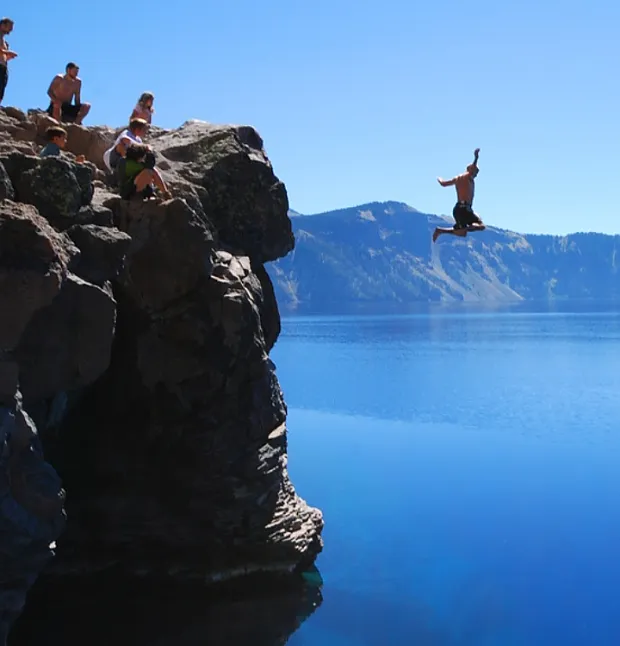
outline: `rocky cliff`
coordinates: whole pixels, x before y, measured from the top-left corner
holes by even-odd
[[[620,236],[578,233],[565,236],[526,235],[490,227],[484,233],[468,235],[466,239],[443,236],[434,245],[430,239],[435,226],[447,226],[446,218],[422,213],[402,203],[387,202],[369,204],[317,215],[293,218],[296,245],[293,252],[273,263],[269,270],[274,282],[280,307],[287,310],[339,311],[348,305],[366,305],[374,307],[391,307],[418,302],[502,302],[530,300],[595,299],[613,300],[620,296],[619,282],[620,264],[617,259],[620,248]]]
[[[209,583],[235,580],[256,573],[290,573],[310,566],[321,549],[322,515],[299,498],[287,474],[286,407],[269,353],[280,332],[278,305],[264,263],[285,256],[295,247],[285,187],[274,174],[258,134],[248,127],[218,127],[194,120],[173,131],[154,129],[149,138],[174,197],[165,203],[123,201],[107,186],[101,157],[116,135],[112,129],[68,126],[67,159],[36,157],[50,120],[46,115],[7,108],[0,111],[0,424],[0,545],[0,642],[22,608],[27,590],[45,565],[47,587],[114,573],[154,581]],[[299,607],[289,599],[295,621],[308,612],[306,596]],[[71,155],[85,154],[89,163],[77,165]],[[93,635],[80,638],[95,644]]]

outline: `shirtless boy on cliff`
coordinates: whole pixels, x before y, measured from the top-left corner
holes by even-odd
[[[437,179],[441,186],[445,187],[454,185],[457,193],[457,202],[453,210],[453,216],[455,220],[455,225],[451,228],[445,228],[437,227],[432,235],[433,242],[435,242],[439,236],[445,233],[461,237],[465,237],[468,231],[472,232],[485,230],[485,226],[479,216],[475,214],[472,207],[475,188],[475,179],[479,171],[477,165],[480,150],[478,147],[474,152],[474,162],[467,167],[466,172],[455,177],[449,180]]]
[[[79,68],[75,63],[69,62],[66,67],[66,75],[59,74],[54,77],[49,87],[48,92],[51,102],[47,111],[56,121],[71,122],[80,125],[90,109],[90,103],[81,103],[81,80],[78,76]],[[75,103],[71,102],[75,96]]]
[[[9,18],[2,18],[0,21],[0,104],[3,100],[5,91],[8,81],[8,62],[18,56],[16,53],[10,50],[8,42],[4,38],[11,33],[14,26],[13,21]]]

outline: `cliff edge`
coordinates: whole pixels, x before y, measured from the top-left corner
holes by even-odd
[[[46,127],[53,125],[45,114],[5,108],[0,111],[0,532],[0,634],[3,638],[22,608],[26,591],[46,563],[46,574],[66,580],[116,571],[147,579],[207,583],[226,581],[257,572],[290,572],[310,566],[321,549],[322,514],[298,497],[287,473],[286,405],[269,354],[281,331],[278,305],[264,263],[283,257],[295,247],[285,187],[275,176],[258,133],[250,127],[218,126],[192,120],[172,132],[153,128],[149,140],[174,199],[161,203],[121,200],[107,184],[101,159],[118,130],[68,125],[67,159],[37,157]],[[87,164],[75,164],[70,155],[86,155]]]

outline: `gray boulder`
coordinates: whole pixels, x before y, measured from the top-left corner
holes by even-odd
[[[59,293],[68,271],[68,266],[79,252],[66,238],[54,230],[45,219],[41,217],[33,207],[4,200],[0,202],[0,313],[0,350],[13,348],[18,342],[24,329],[36,311],[48,306]]]
[[[87,281],[97,284],[112,280],[118,276],[122,269],[125,257],[131,242],[131,237],[115,228],[86,224],[88,225],[75,225],[67,230],[67,234],[79,249],[81,253],[78,264],[73,271],[80,277]]]
[[[75,163],[62,158],[48,157],[38,161],[32,168],[21,173],[14,181],[19,201],[34,205],[42,216],[49,220],[56,228],[63,229],[72,225],[81,208],[90,204],[93,194],[92,180],[94,176],[89,165]]]
[[[285,255],[295,247],[291,223],[288,217],[288,200],[285,186],[275,175],[272,167],[262,147],[262,142],[254,129],[216,126],[197,121],[185,123],[180,129],[162,135],[153,141],[153,146],[170,165],[171,169],[191,186],[201,201],[205,214],[214,225],[220,239],[230,250],[242,255],[247,255],[259,262],[267,262]]]
[[[99,287],[91,284],[69,273],[60,292],[50,305],[36,312],[25,329],[14,355],[20,366],[20,382],[25,401],[29,405],[51,397],[60,392],[74,390],[91,383],[104,373],[109,364],[116,320],[116,303],[109,283]]]

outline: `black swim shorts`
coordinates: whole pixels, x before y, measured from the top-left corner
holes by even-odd
[[[77,104],[67,103],[63,103],[61,107],[61,121],[66,122],[72,122],[76,119],[80,109],[81,105]],[[53,105],[51,102],[46,112],[51,116],[53,116]]]
[[[4,99],[4,95],[5,91],[8,81],[8,69],[6,64],[0,64],[0,103]]]
[[[472,225],[472,224],[481,223],[481,219],[474,213],[470,205],[460,202],[455,205],[453,212],[453,216],[455,220],[455,224],[453,228],[456,230],[465,228]]]
[[[129,200],[136,198],[146,199],[155,196],[155,191],[153,185],[147,185],[139,194],[133,178],[126,178],[124,182],[120,186],[119,192],[123,200]]]

